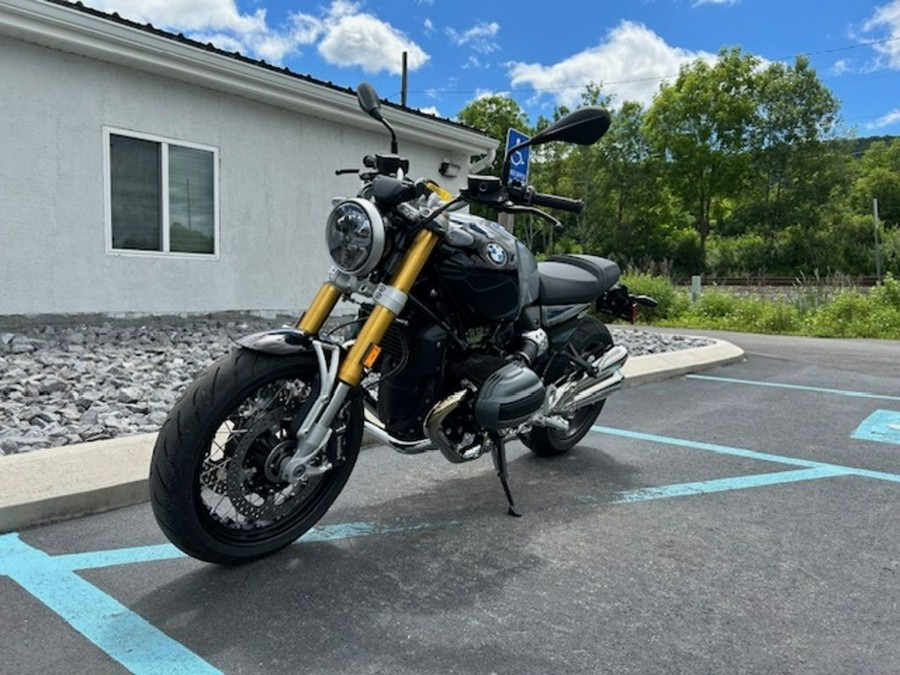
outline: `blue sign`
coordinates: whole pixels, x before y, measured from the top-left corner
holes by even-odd
[[[526,147],[513,152],[510,158],[510,165],[509,178],[512,180],[517,180],[523,183],[527,183],[529,166],[530,148]],[[514,129],[509,129],[507,134],[506,151],[508,154],[510,149],[530,139],[530,137]]]

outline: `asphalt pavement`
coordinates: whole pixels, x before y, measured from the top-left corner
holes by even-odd
[[[839,369],[822,354],[836,344],[755,345],[734,339],[747,353],[746,361],[625,389],[609,400],[591,435],[568,455],[550,460],[534,457],[518,443],[510,447],[510,482],[524,518],[510,518],[489,460],[452,466],[434,452],[406,458],[380,446],[363,452],[347,488],[314,532],[274,557],[238,568],[221,568],[188,559],[168,545],[144,504],[0,536],[0,654],[9,673],[163,673],[900,673],[900,379],[889,357],[876,368],[868,342],[839,353]],[[900,355],[900,343],[881,346]]]

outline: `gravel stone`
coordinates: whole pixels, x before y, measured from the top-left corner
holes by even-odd
[[[69,327],[38,326],[19,332],[0,332],[0,454],[15,454],[66,444],[102,440],[125,435],[157,431],[177,399],[198,374],[233,348],[235,339],[251,333],[281,327],[285,322],[251,317],[236,319],[196,319],[167,323],[82,325]],[[710,340],[612,327],[613,340],[626,346],[632,356],[673,351],[710,344]]]

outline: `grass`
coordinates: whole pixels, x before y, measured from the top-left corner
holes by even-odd
[[[851,287],[834,289],[818,283],[798,282],[791,291],[779,297],[769,298],[756,295],[742,296],[726,290],[714,288],[705,288],[697,301],[692,303],[688,290],[675,287],[667,278],[638,274],[627,274],[621,279],[631,293],[649,295],[659,301],[659,306],[651,311],[641,307],[639,314],[640,321],[660,326],[683,327],[762,333],[827,337],[900,339],[900,281],[889,275],[881,284],[866,292]]]

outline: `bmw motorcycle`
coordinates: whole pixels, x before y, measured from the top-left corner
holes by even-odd
[[[482,205],[499,212],[536,214],[559,226],[541,207],[579,213],[583,202],[540,192],[509,177],[510,158],[515,151],[555,141],[591,145],[605,134],[611,122],[608,111],[592,106],[574,111],[507,153],[501,177],[473,175],[455,197],[430,180],[408,178],[409,162],[398,155],[396,134],[382,113],[376,90],[364,82],[358,89],[359,106],[391,132],[391,153],[364,157],[359,197],[338,200],[326,222],[326,241],[335,266],[296,326],[247,336],[189,386],[161,428],[151,459],[150,487],[153,512],[162,530],[177,547],[198,559],[227,565],[258,559],[295,541],[321,518],[340,493],[356,463],[364,433],[406,455],[437,449],[448,461],[461,464],[490,453],[512,515],[518,515],[508,483],[505,444],[519,438],[535,455],[550,456],[567,452],[586,435],[610,395],[622,386],[627,350],[614,344],[608,328],[589,313],[590,308],[625,316],[638,304],[652,304],[651,298],[632,296],[619,282],[620,269],[611,260],[589,255],[559,255],[539,263],[521,241],[495,223],[460,211],[470,205]],[[341,298],[360,307],[342,336],[327,330],[325,326]]]

